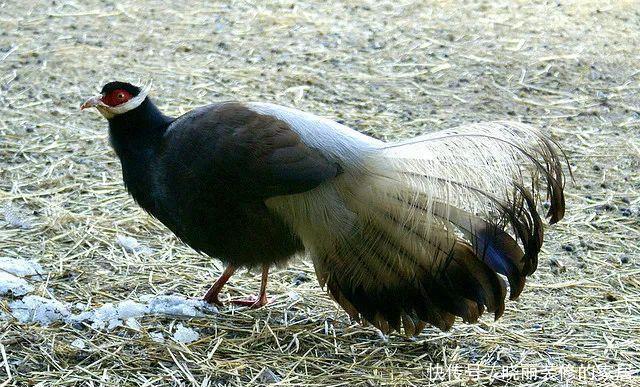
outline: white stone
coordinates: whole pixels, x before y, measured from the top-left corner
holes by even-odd
[[[65,320],[70,316],[70,312],[64,304],[56,300],[33,295],[29,295],[20,300],[9,303],[9,307],[13,316],[22,323],[35,322],[45,326],[57,321]]]
[[[0,257],[0,272],[4,271],[17,276],[21,277],[39,275],[43,273],[42,267],[36,262],[23,259],[12,258],[4,257]]]
[[[81,350],[85,349],[86,345],[84,341],[80,338],[76,339],[70,344],[71,346],[80,350]]]
[[[0,269],[0,295],[6,295],[10,293],[15,296],[21,296],[30,292],[34,289],[27,281],[8,272],[2,271]]]
[[[175,341],[180,343],[187,344],[191,343],[199,339],[200,337],[199,333],[192,329],[188,327],[183,326],[182,324],[178,324],[175,331],[172,336]]]

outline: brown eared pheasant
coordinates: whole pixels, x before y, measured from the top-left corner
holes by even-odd
[[[262,281],[259,297],[238,302],[255,308],[267,304],[266,289],[269,268],[304,252],[312,259],[319,282],[354,320],[367,321],[386,333],[395,330],[410,336],[419,334],[428,323],[447,331],[458,315],[464,322],[476,322],[485,310],[501,317],[508,287],[511,300],[522,292],[526,277],[535,272],[543,239],[543,227],[539,210],[544,199],[550,224],[560,221],[565,213],[562,151],[549,137],[530,126],[511,121],[470,124],[398,142],[382,142],[333,121],[291,108],[268,103],[221,102],[201,107],[175,118],[164,115],[148,96],[148,90],[121,81],[105,84],[100,95],[86,101],[80,108],[94,107],[108,120],[110,141],[122,165],[124,184],[137,203],[195,250],[223,261],[227,267],[203,298],[208,302],[219,304],[218,294],[235,271],[242,267],[261,267]]]

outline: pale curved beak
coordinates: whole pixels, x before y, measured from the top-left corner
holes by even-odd
[[[98,106],[105,105],[101,100],[103,96],[102,95],[98,95],[87,100],[80,106],[80,110],[84,110],[84,109],[93,107]]]

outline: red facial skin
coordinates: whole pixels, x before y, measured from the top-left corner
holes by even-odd
[[[107,94],[102,98],[102,102],[109,106],[114,107],[124,103],[128,101],[134,96],[125,90],[121,89],[117,89]]]

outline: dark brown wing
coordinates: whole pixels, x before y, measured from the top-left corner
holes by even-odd
[[[240,103],[227,102],[200,109],[177,121],[179,132],[174,135],[187,137],[190,142],[197,142],[181,148],[190,152],[203,152],[200,163],[191,164],[198,170],[200,176],[206,176],[217,186],[224,186],[225,190],[241,197],[262,198],[299,193],[315,188],[323,182],[340,174],[340,167],[337,163],[329,161],[320,151],[307,146],[288,124],[274,117],[255,112]]]
[[[339,165],[328,161],[318,150],[308,147],[287,123],[270,116],[259,114],[237,103],[227,103],[218,110],[218,131],[220,135],[214,158],[216,173],[231,182],[236,182],[245,189],[263,197],[300,193],[314,188],[326,180],[335,177],[339,172]]]

